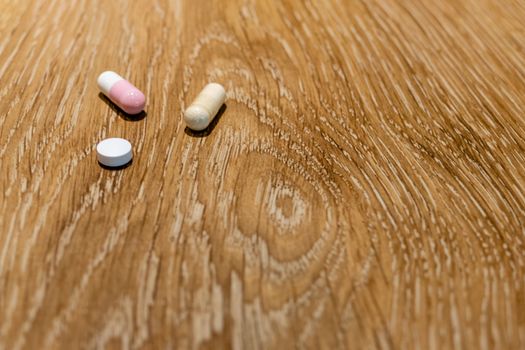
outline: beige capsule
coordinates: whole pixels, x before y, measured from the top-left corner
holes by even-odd
[[[226,93],[224,87],[217,83],[211,83],[206,85],[189,107],[184,111],[184,120],[189,128],[198,131],[206,129],[215,117],[221,107],[224,103],[226,98]]]

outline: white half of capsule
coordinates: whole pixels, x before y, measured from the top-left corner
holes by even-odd
[[[222,85],[215,83],[211,83],[206,85],[189,107],[188,107],[184,113],[184,120],[189,128],[198,131],[206,129],[215,117],[226,99],[226,91]]]
[[[96,148],[98,161],[102,164],[109,167],[118,167],[128,164],[132,159],[132,147],[130,142],[124,139],[120,138],[109,138],[102,141],[98,144]]]
[[[108,96],[110,95],[110,91],[114,84],[122,80],[124,80],[121,76],[116,73],[112,71],[106,71],[99,75],[99,76],[97,80],[97,83],[100,89],[104,95]]]

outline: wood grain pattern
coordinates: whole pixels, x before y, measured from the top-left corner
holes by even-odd
[[[518,0],[307,0],[303,1],[209,0],[69,0],[0,0],[0,231],[0,349],[151,348],[340,349],[525,349],[525,2]],[[139,121],[126,118],[97,94],[96,75],[109,69],[117,71],[143,90],[148,97],[147,116]],[[224,84],[228,94],[227,106],[213,129],[206,134],[188,133],[182,122],[182,112],[199,90],[210,80]],[[109,136],[127,137],[135,147],[133,165],[121,171],[104,170],[96,163],[95,144]]]

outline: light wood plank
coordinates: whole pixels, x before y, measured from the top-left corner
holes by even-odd
[[[322,0],[318,1],[194,0],[112,0],[0,0],[0,209],[0,349],[146,348],[345,349],[525,349],[525,59],[525,4],[518,0]],[[98,95],[96,75],[109,69],[119,72],[147,94],[147,117],[135,121],[127,119]],[[203,136],[186,131],[181,114],[201,88],[211,80],[225,85],[228,95],[227,106],[212,130]],[[109,136],[125,137],[134,144],[134,164],[120,171],[103,170],[96,162],[95,143]]]

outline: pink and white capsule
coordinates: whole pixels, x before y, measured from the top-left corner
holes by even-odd
[[[143,93],[129,82],[113,71],[105,71],[98,77],[97,81],[100,91],[125,112],[129,114],[137,114],[144,110],[145,104],[145,97]]]

